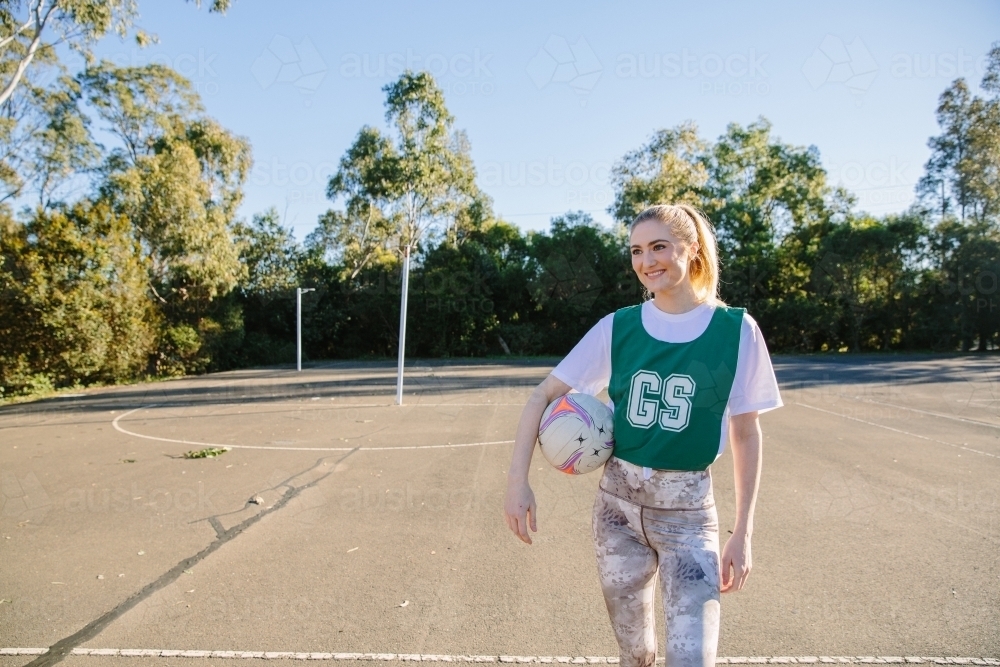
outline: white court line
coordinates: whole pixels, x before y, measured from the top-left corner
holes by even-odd
[[[876,423],[860,419],[832,411],[797,402],[794,404],[804,407],[861,423],[874,426],[902,434],[933,442],[994,458],[1000,458],[998,455],[960,445],[939,440]]]
[[[256,651],[235,651],[148,649],[116,649],[74,648],[70,655],[136,657],[219,658],[242,659],[356,660],[373,661],[406,661],[485,663],[598,664],[619,664],[619,657],[595,656],[576,656],[464,655],[372,653]],[[918,664],[927,663],[956,665],[1000,665],[1000,660],[992,658],[953,657],[881,656],[745,656],[741,657],[718,657],[715,664]],[[48,652],[48,648],[0,648],[0,655],[43,655]],[[666,658],[660,657],[657,662],[664,662]]]
[[[112,422],[112,426],[118,431],[124,434],[139,438],[157,441],[206,447],[233,448],[259,450],[306,451],[374,451],[469,447],[513,443],[513,440],[492,441],[484,442],[435,445],[385,447],[350,447],[336,448],[314,447],[257,446],[213,443],[166,438],[147,435],[130,431],[120,426],[119,420],[140,410],[154,407],[158,404],[151,404],[133,409],[118,415]]]
[[[924,410],[868,399],[853,398],[860,402],[869,403],[887,406],[909,411],[957,421],[995,428],[1000,429],[1000,425],[990,423],[966,418],[958,417],[951,415],[947,415],[931,411]],[[997,399],[985,399],[991,401]]]

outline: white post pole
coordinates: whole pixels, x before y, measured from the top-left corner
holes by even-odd
[[[402,279],[402,285],[401,306],[399,340],[398,357],[396,405],[402,405],[403,401],[403,381],[407,308],[408,286],[408,280],[410,257],[410,250],[408,246],[404,253],[404,257]]]
[[[296,288],[296,341],[297,371],[302,371],[302,341],[301,334],[302,326],[301,322],[302,306],[302,294],[315,291],[315,288]]]
[[[297,363],[297,371],[302,371],[301,361],[302,362],[301,326],[301,307],[302,289],[297,287],[296,292],[296,341]]]

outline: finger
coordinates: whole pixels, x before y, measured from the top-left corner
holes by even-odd
[[[734,561],[733,566],[733,578],[731,582],[731,588],[734,592],[738,591],[742,588],[742,584],[745,579],[745,568],[744,564],[738,561]]]
[[[507,516],[510,530],[518,539],[521,539],[520,530],[519,532],[517,516],[512,514]]]
[[[527,520],[525,514],[518,514],[517,519],[518,536],[524,543],[530,544],[531,542],[527,532]]]
[[[750,571],[750,567],[744,566],[742,574],[740,578],[738,586],[738,590],[742,590],[748,578]]]
[[[730,588],[732,584],[732,577],[730,571],[732,564],[732,560],[725,560],[722,564],[722,573],[721,582],[722,580],[721,592],[727,592]]]
[[[533,501],[529,506],[530,518],[530,525],[532,531],[537,532],[536,513],[537,512],[536,505]]]

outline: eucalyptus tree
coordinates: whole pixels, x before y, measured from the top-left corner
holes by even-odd
[[[94,64],[93,46],[110,33],[125,39],[131,33],[141,47],[157,39],[134,25],[138,17],[138,0],[5,0],[0,3],[0,201],[35,203],[47,208],[59,202],[59,187],[75,180],[72,186],[81,185],[75,175],[91,167],[99,155],[87,127],[88,119],[76,103],[80,93],[78,82],[74,80],[75,55],[85,68]],[[231,0],[210,0],[210,12],[224,13],[228,8]]]
[[[611,169],[611,182],[616,198],[607,211],[617,220],[626,223],[636,216],[645,207],[660,203],[684,203],[703,207],[709,177],[708,164],[708,143],[699,137],[697,127],[693,122],[686,122],[674,128],[662,129],[654,133],[646,144],[628,153]]]
[[[917,193],[939,221],[953,216],[962,222],[996,222],[1000,212],[1000,42],[994,44],[987,57],[986,73],[980,85],[986,96],[976,96],[963,78],[956,79],[940,96],[936,114],[941,133],[927,141],[932,155],[925,166],[925,173],[918,183]]]
[[[103,128],[119,142],[108,152],[100,168],[99,197],[130,220],[145,253],[150,276],[150,289],[160,302],[198,306],[232,290],[245,272],[231,230],[252,160],[248,141],[232,134],[205,114],[188,81],[171,69],[157,64],[120,68],[105,62],[85,71],[79,77],[87,100],[103,123]]]
[[[38,62],[51,62],[56,59],[56,48],[63,45],[80,54],[89,62],[92,58],[92,46],[110,32],[125,38],[138,17],[138,0],[4,0],[0,5],[0,106],[8,101],[16,88],[24,81],[31,65]],[[225,13],[232,0],[211,0],[209,7],[210,12]],[[141,47],[156,38],[138,29],[134,37]],[[197,5],[201,6],[201,0],[194,0]]]
[[[385,249],[402,258],[402,275],[397,402],[401,402],[408,282],[410,259],[421,243],[436,237],[459,240],[463,225],[482,220],[481,208],[485,198],[475,185],[475,171],[466,134],[454,129],[454,119],[447,110],[443,93],[429,73],[406,71],[394,82],[384,87],[388,133],[366,125],[340,161],[338,170],[329,181],[327,195],[331,200],[344,202],[344,212],[328,212],[322,219],[322,237],[332,241],[335,249],[348,263],[350,276],[354,276]]]

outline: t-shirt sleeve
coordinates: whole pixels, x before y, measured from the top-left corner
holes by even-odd
[[[612,313],[603,318],[591,328],[570,352],[553,370],[551,374],[580,393],[595,395],[601,392],[609,383],[611,375],[611,333],[614,314]]]
[[[745,313],[741,330],[739,357],[729,403],[730,416],[755,411],[762,413],[783,406],[767,347],[757,324],[749,315]]]

